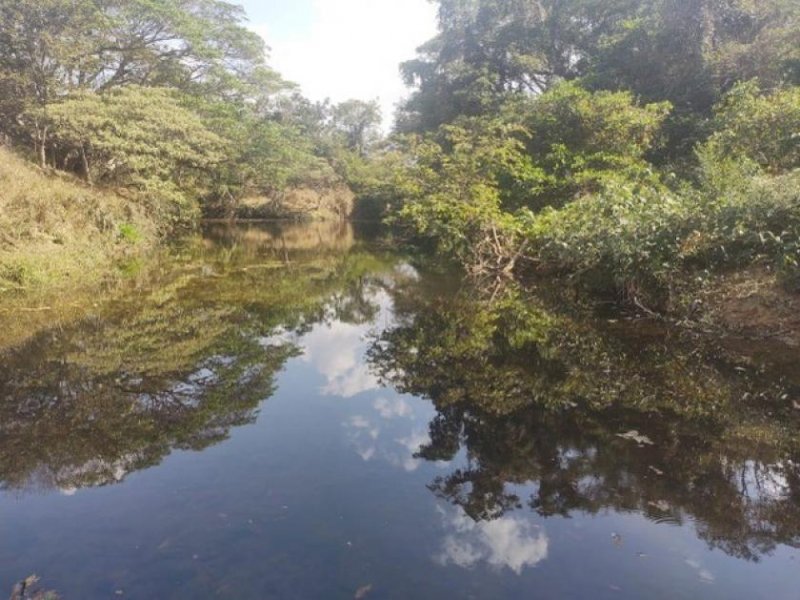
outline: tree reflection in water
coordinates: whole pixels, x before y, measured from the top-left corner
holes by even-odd
[[[193,238],[149,278],[144,275],[114,302],[107,302],[92,315],[74,323],[32,334],[26,343],[0,352],[0,490],[58,489],[69,495],[79,488],[117,483],[134,471],[155,465],[175,449],[200,450],[226,439],[231,429],[254,422],[260,402],[274,394],[275,376],[298,350],[293,340],[317,323],[332,321],[359,323],[370,321],[376,310],[368,301],[367,277],[392,269],[393,261],[356,248],[349,226],[239,228],[213,227],[204,238]]]
[[[430,443],[423,445],[415,456],[431,461],[451,461],[464,451],[467,465],[437,478],[428,486],[436,495],[461,508],[475,523],[490,522],[526,508],[546,517],[605,511],[641,512],[654,521],[693,522],[700,538],[736,557],[757,560],[780,544],[800,546],[800,421],[790,399],[796,388],[727,365],[714,345],[660,330],[648,336],[633,335],[627,325],[575,319],[554,313],[541,302],[513,290],[491,302],[472,299],[467,291],[454,297],[422,293],[416,284],[393,287],[397,324],[375,338],[369,357],[380,378],[400,391],[431,399],[438,412],[429,426]],[[527,497],[520,497],[518,490],[524,484],[535,490]]]

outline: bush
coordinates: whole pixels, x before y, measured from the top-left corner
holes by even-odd
[[[718,266],[731,266],[744,265],[761,258],[769,259],[786,277],[797,277],[800,246],[800,169],[780,176],[757,175],[750,178],[747,183],[738,187],[728,186],[724,194],[711,194],[702,191],[693,195],[697,198],[695,211],[700,215],[701,229],[695,232],[693,238],[685,241],[682,251],[683,257],[691,264]]]
[[[600,193],[584,197],[559,210],[551,209],[537,216],[528,216],[525,234],[531,242],[531,257],[543,270],[570,273],[583,284],[609,291],[622,291],[635,295],[663,296],[668,288],[671,275],[674,271],[682,240],[695,228],[694,216],[684,198],[658,186],[616,181],[606,186]]]
[[[522,181],[528,177],[531,165],[517,136],[520,128],[499,121],[475,118],[462,120],[456,125],[444,125],[435,134],[408,139],[409,162],[398,182],[400,195],[406,200],[399,217],[419,235],[434,240],[440,250],[455,256],[473,271],[506,269],[512,266],[517,240],[517,222],[513,214],[503,210],[504,180]]]
[[[691,271],[742,266],[761,259],[770,260],[787,277],[796,279],[799,270],[800,234],[800,170],[778,177],[761,176],[750,180],[747,185],[722,195],[710,194],[701,190],[686,190],[681,193],[674,193],[659,187],[624,184],[607,186],[601,193],[583,198],[559,210],[550,210],[538,216],[527,218],[526,235],[531,242],[531,256],[542,269],[570,274],[579,282],[595,289],[622,291],[634,298],[643,296],[656,303],[667,300],[673,284]]]
[[[706,143],[698,149],[706,182],[714,183],[714,179],[725,181],[730,174],[726,165],[732,161],[738,163],[749,163],[771,174],[777,174],[800,167],[800,87],[795,86],[777,90],[767,94],[761,94],[756,80],[736,85],[715,109],[714,132]]]
[[[645,154],[657,144],[661,126],[671,110],[669,102],[639,106],[629,92],[589,92],[574,82],[559,84],[537,98],[520,100],[508,104],[504,118],[521,126],[528,134],[524,139],[526,150],[541,176],[528,187],[528,194],[519,204],[536,210],[546,206],[560,206],[584,194],[599,191],[609,179],[649,179],[651,169],[644,159]]]
[[[48,108],[45,114],[52,126],[53,132],[63,162],[70,163],[89,181],[111,186],[128,188],[136,192],[139,197],[149,202],[163,220],[170,224],[193,220],[197,215],[197,198],[210,186],[209,171],[224,158],[226,145],[222,138],[208,130],[199,115],[181,105],[181,95],[169,89],[128,86],[102,94],[87,92],[75,94]]]

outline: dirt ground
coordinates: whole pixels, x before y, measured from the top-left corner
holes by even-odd
[[[754,267],[747,270],[719,278],[704,293],[703,302],[706,308],[706,315],[712,322],[721,326],[727,331],[754,340],[770,340],[783,343],[787,346],[800,349],[800,294],[788,291],[779,281],[775,274],[762,267]]]

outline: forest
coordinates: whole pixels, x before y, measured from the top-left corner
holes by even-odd
[[[0,280],[4,289],[23,289],[44,276],[24,248],[42,256],[69,255],[71,241],[92,234],[91,252],[115,254],[172,237],[204,217],[317,217],[385,220],[403,242],[455,258],[469,273],[489,280],[555,278],[577,294],[607,298],[656,313],[697,302],[698,288],[723,275],[746,272],[789,293],[800,285],[800,5],[792,0],[437,0],[439,33],[399,67],[409,89],[389,135],[382,134],[380,109],[373,101],[313,102],[269,66],[266,45],[248,28],[244,9],[223,0],[0,0],[0,135],[7,149],[0,151],[0,179],[7,191],[0,198]],[[49,173],[47,184],[20,183],[20,172],[32,180]],[[83,258],[72,271],[87,268]]]

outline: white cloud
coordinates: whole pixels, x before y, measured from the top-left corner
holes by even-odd
[[[459,509],[453,514],[448,515],[445,511],[440,509],[446,525],[452,531],[444,539],[441,553],[434,558],[442,565],[452,564],[464,568],[472,568],[480,562],[485,562],[496,569],[507,568],[519,575],[526,568],[533,567],[547,558],[549,541],[545,533],[536,525],[521,518],[505,517],[490,521],[475,522]]]
[[[346,398],[352,397],[366,391],[380,388],[379,380],[371,373],[363,358],[366,343],[364,339],[365,328],[340,322],[335,322],[329,326],[321,326],[316,328],[303,339],[304,353],[303,360],[313,365],[326,379],[326,384],[321,391],[325,394]]]
[[[409,472],[417,471],[423,459],[414,458],[414,454],[418,452],[422,446],[430,443],[430,437],[426,432],[414,431],[407,437],[396,440],[396,443],[403,447],[408,453],[401,456],[392,456],[389,461]]]
[[[375,400],[373,407],[383,419],[390,420],[396,418],[409,417],[413,417],[413,409],[403,398],[396,398],[392,400],[382,397]]]
[[[269,24],[256,24],[253,29],[262,35],[271,49],[271,63],[285,78],[300,84],[304,94],[314,100],[322,100],[328,97],[337,102],[351,98],[380,101],[386,122],[390,123],[395,104],[407,93],[399,74],[399,64],[414,57],[416,48],[436,33],[435,7],[426,0],[315,0],[313,4],[313,21],[307,31],[282,35],[277,31],[271,32]]]
[[[704,568],[700,562],[690,559],[686,559],[686,564],[696,571],[701,581],[705,583],[712,584],[715,582],[715,577],[708,569]]]
[[[352,428],[359,429],[365,429],[370,428],[370,424],[368,420],[364,416],[360,415],[355,415],[350,418],[348,423]]]

